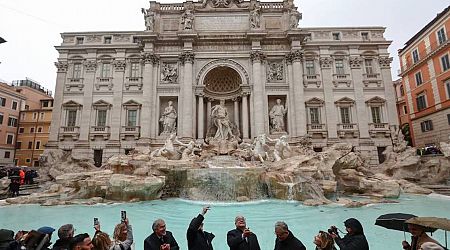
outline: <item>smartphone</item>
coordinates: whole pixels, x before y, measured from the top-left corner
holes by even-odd
[[[126,218],[126,211],[121,211],[121,222],[125,222]]]
[[[99,222],[98,218],[94,218],[94,226],[99,224]]]

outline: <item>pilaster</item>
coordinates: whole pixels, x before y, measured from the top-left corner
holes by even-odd
[[[79,123],[80,125],[80,133],[79,142],[87,142],[89,139],[89,135],[91,123],[92,100],[93,96],[93,88],[96,81],[96,71],[86,70],[84,77],[83,100],[82,105],[83,105],[81,113],[81,119]],[[89,50],[87,58],[91,60],[96,60],[97,55],[95,50]]]
[[[351,73],[353,82],[355,98],[356,113],[356,117],[352,117],[353,122],[357,119],[360,138],[370,138],[368,121],[369,117],[368,118],[367,112],[364,94],[363,85],[363,73],[362,66],[363,60],[358,54],[357,56],[351,56],[350,61]]]
[[[330,63],[324,63],[324,62],[332,59],[328,57],[321,57],[319,60],[320,64],[324,93],[324,105],[326,116],[327,133],[329,139],[338,139],[337,132],[338,117],[336,112],[336,108],[333,91],[333,74],[332,69]]]
[[[306,115],[304,95],[303,76],[302,60],[303,56],[303,52],[300,50],[292,50],[288,55],[289,60],[292,62],[293,80],[294,101],[295,107],[295,124],[297,133],[296,136],[305,136],[307,132],[306,125]]]
[[[181,108],[182,112],[181,113],[182,117],[181,118],[181,135],[182,138],[193,139],[193,123],[196,121],[192,119],[193,115],[193,101],[194,99],[192,82],[193,84],[193,71],[194,53],[191,51],[185,51],[180,55],[180,59],[183,65],[184,72],[183,77],[183,81],[180,87],[180,96],[182,105]]]
[[[65,61],[59,61],[54,63],[57,69],[57,73],[55,91],[54,104],[52,112],[52,120],[50,129],[49,138],[48,144],[57,148],[58,142],[58,136],[60,127],[63,126],[61,119],[62,117],[62,109],[64,90],[64,86],[67,72],[68,68],[68,63]]]
[[[250,58],[252,62],[253,74],[252,81],[253,79],[253,99],[254,129],[255,127],[254,134],[256,136],[265,133],[265,126],[266,120],[264,116],[264,112],[265,108],[264,107],[266,95],[265,97],[265,89],[263,76],[262,71],[262,64],[265,59],[265,54],[258,50],[253,50],[250,55]]]

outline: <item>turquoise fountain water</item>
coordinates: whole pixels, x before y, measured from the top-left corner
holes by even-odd
[[[208,204],[212,206],[206,217],[204,230],[213,232],[216,236],[213,242],[214,250],[223,250],[228,249],[226,242],[226,232],[234,227],[234,217],[240,213],[247,218],[248,227],[257,234],[262,249],[266,250],[273,249],[275,236],[273,226],[276,221],[282,220],[287,222],[291,231],[310,249],[314,249],[312,241],[315,234],[320,230],[326,230],[329,226],[334,224],[343,229],[343,222],[346,218],[353,217],[358,218],[363,224],[371,249],[378,250],[394,250],[401,249],[402,232],[388,230],[374,225],[375,219],[382,214],[396,212],[410,213],[422,216],[450,217],[450,199],[441,197],[413,196],[404,196],[398,200],[399,204],[383,204],[368,206],[360,208],[346,208],[334,205],[315,207],[306,207],[300,203],[275,200],[265,200],[243,203],[216,203],[196,202],[177,199],[123,204],[84,206],[67,206],[45,207],[33,205],[10,206],[0,207],[0,228],[8,228],[16,231],[20,229],[35,229],[45,225],[57,228],[63,224],[70,223],[74,224],[77,233],[87,232],[92,236],[94,232],[92,226],[94,217],[98,217],[101,223],[103,231],[112,234],[114,226],[120,219],[120,210],[126,210],[134,231],[136,249],[143,249],[143,241],[151,232],[151,223],[157,218],[162,218],[166,220],[168,230],[172,231],[182,250],[187,249],[186,238],[186,229],[191,219],[199,213],[203,205]],[[444,244],[444,233],[441,229],[432,236]]]

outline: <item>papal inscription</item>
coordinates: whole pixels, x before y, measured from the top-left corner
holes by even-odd
[[[177,31],[179,27],[179,20],[177,19],[164,19],[163,22],[163,30],[166,31]]]
[[[249,28],[249,18],[247,14],[242,16],[202,16],[196,17],[195,26],[197,30],[245,30]]]

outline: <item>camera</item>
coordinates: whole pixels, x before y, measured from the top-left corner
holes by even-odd
[[[337,234],[338,234],[338,230],[337,227],[333,226],[332,226],[327,230],[329,234],[334,234],[332,233]]]

